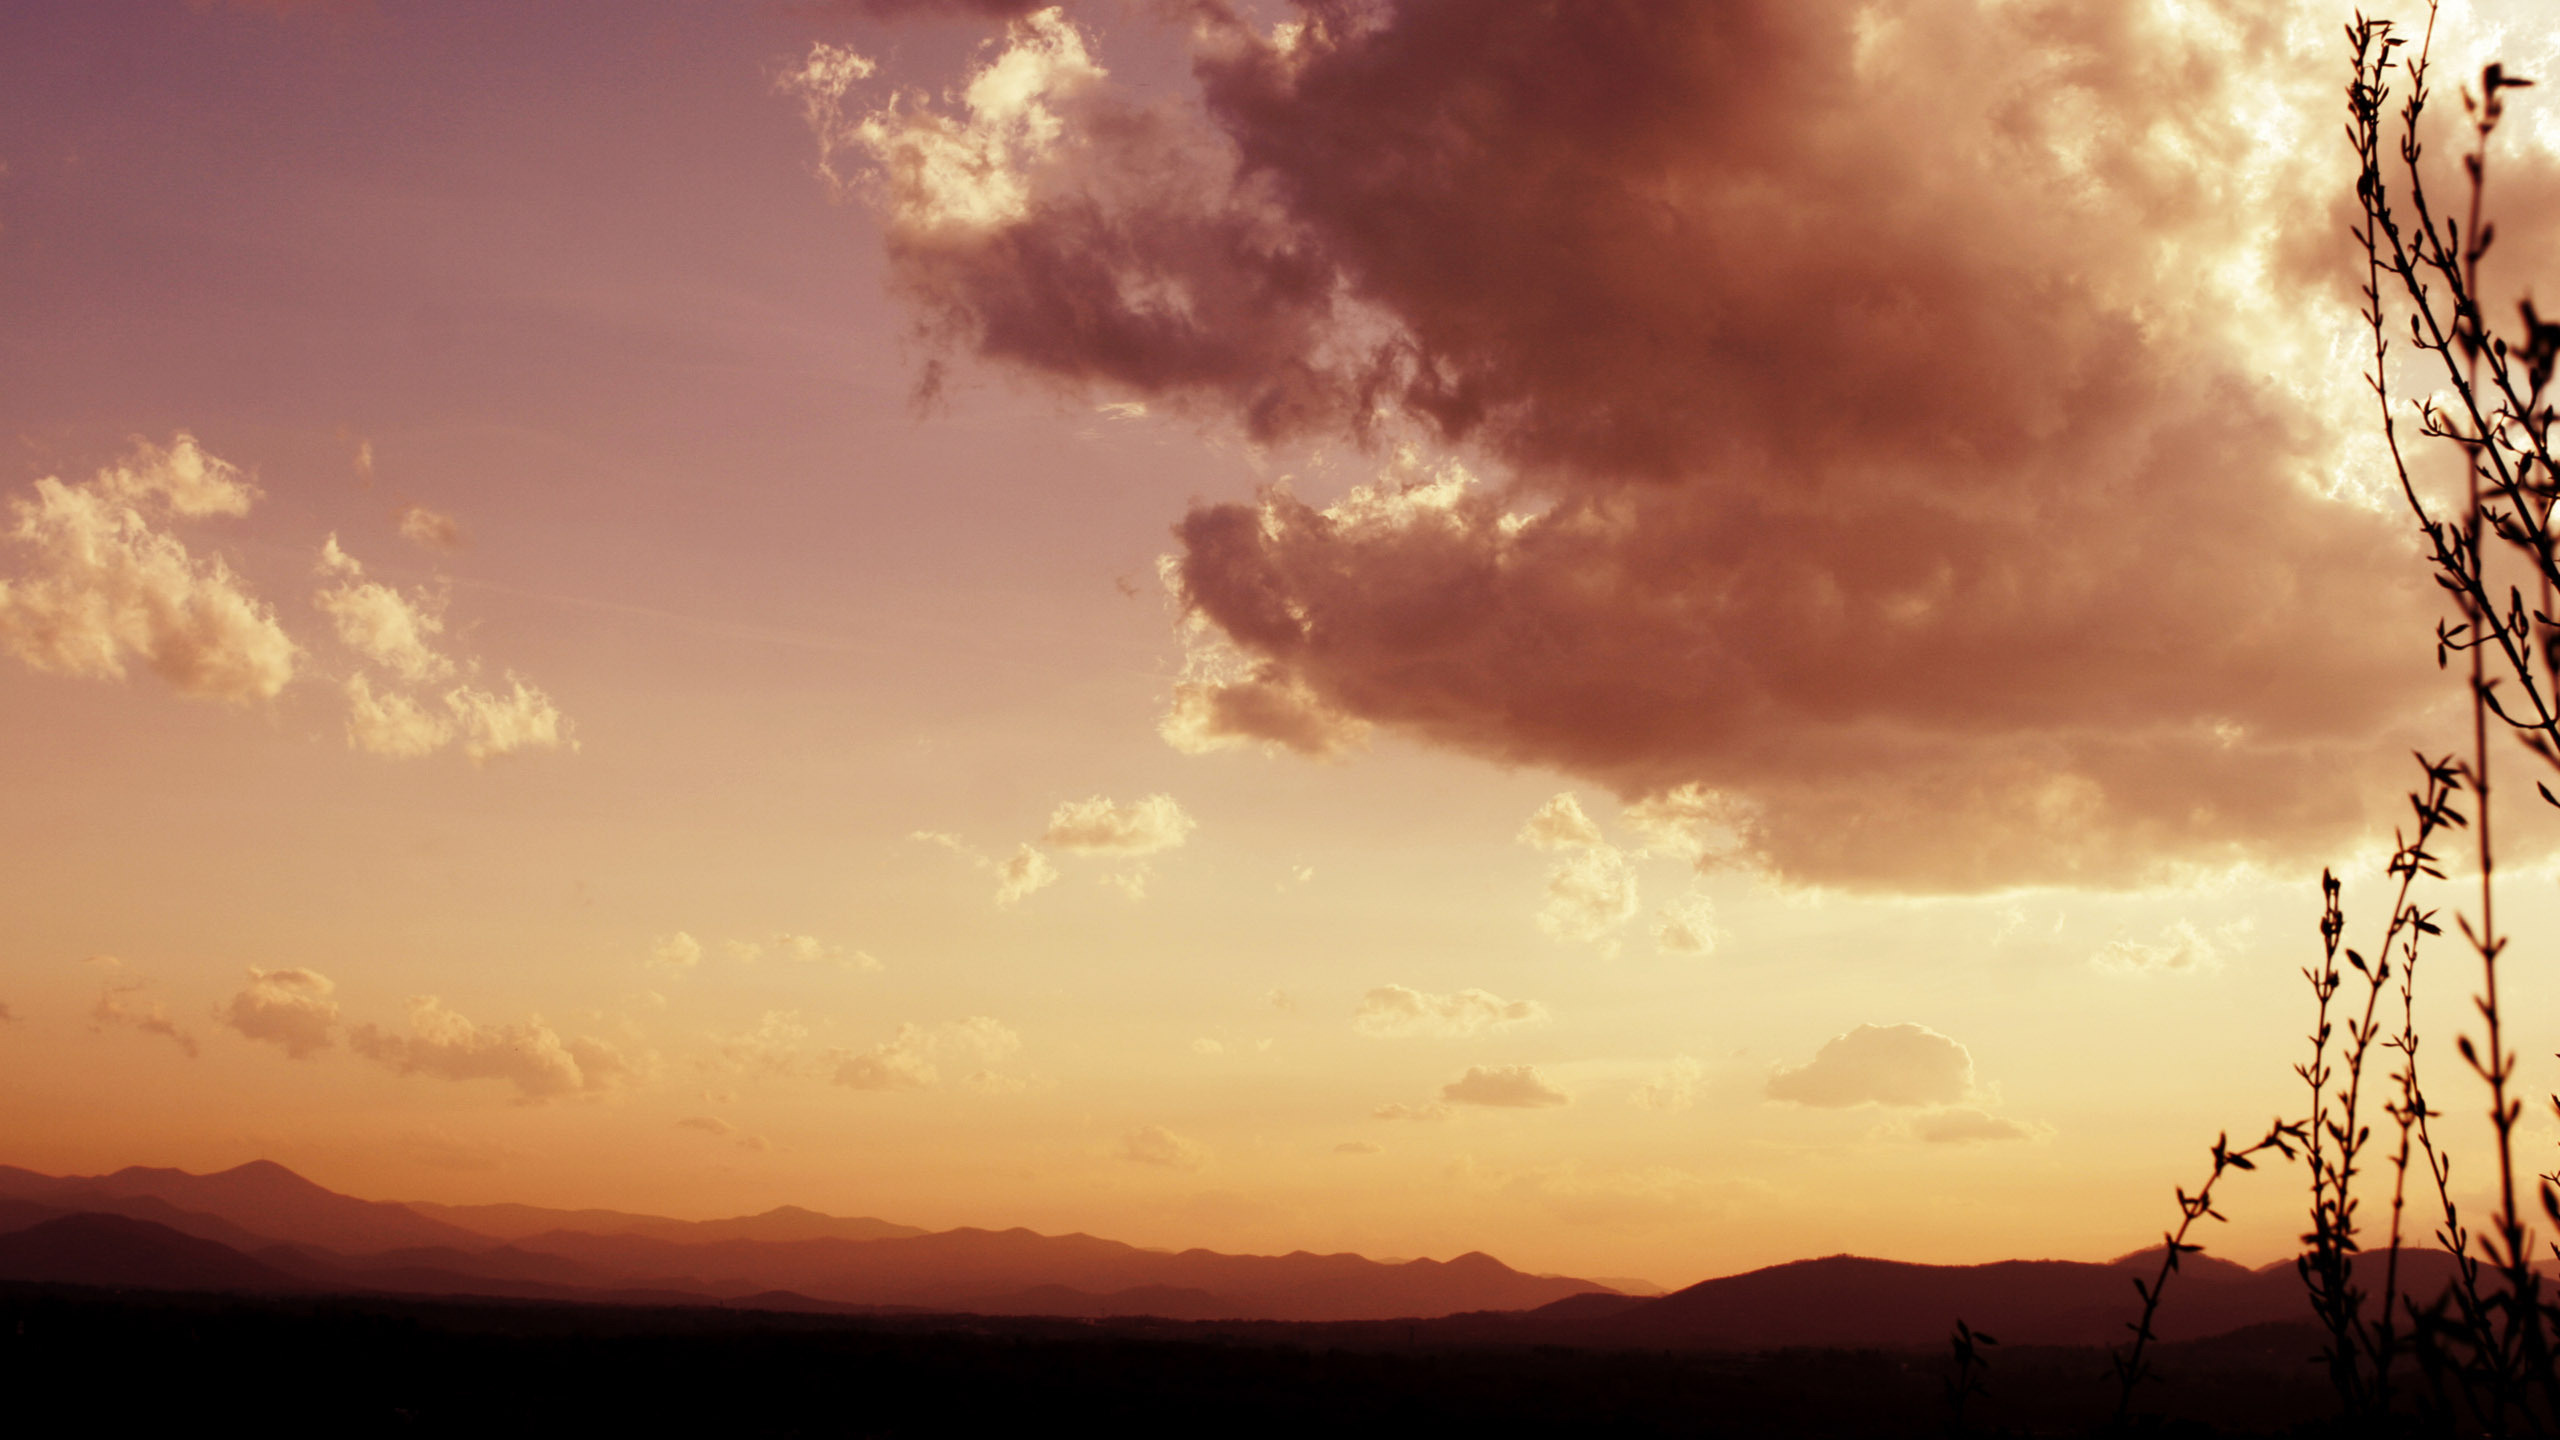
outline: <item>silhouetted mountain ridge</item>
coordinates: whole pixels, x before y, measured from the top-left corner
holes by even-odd
[[[568,1257],[598,1271],[632,1276],[685,1277],[709,1293],[734,1294],[784,1288],[817,1298],[864,1305],[954,1309],[1055,1286],[1091,1297],[1157,1288],[1184,1296],[1183,1313],[1194,1318],[1343,1320],[1443,1315],[1474,1310],[1523,1310],[1602,1287],[1575,1278],[1528,1276],[1482,1253],[1388,1265],[1353,1254],[1241,1256],[1199,1249],[1168,1254],[1079,1233],[1053,1237],[1022,1229],[962,1229],[878,1240],[725,1241],[691,1244],[638,1236],[559,1231],[519,1239],[521,1249]],[[1226,1308],[1210,1312],[1200,1296],[1217,1297]]]
[[[1481,1252],[1391,1265],[1353,1254],[1241,1256],[1200,1249],[1166,1253],[1089,1235],[964,1228],[934,1233],[871,1218],[833,1217],[792,1205],[729,1220],[685,1221],[605,1210],[561,1211],[519,1205],[414,1207],[339,1195],[269,1161],[207,1175],[139,1166],[98,1177],[56,1177],[0,1166],[0,1229],[22,1228],[72,1212],[118,1213],[226,1247],[246,1261],[313,1288],[417,1294],[737,1303],[768,1293],[827,1307],[1091,1316],[1159,1315],[1204,1319],[1344,1321],[1522,1310],[1604,1287],[1571,1277],[1526,1275]]]
[[[203,1176],[176,1169],[133,1166],[100,1177],[51,1177],[14,1167],[0,1167],[0,1198],[27,1200],[69,1211],[128,1214],[237,1248],[281,1241],[318,1246],[353,1254],[420,1246],[489,1249],[490,1237],[426,1217],[396,1202],[368,1201],[335,1193],[274,1162],[261,1160]]]
[[[753,1216],[695,1221],[601,1209],[561,1210],[518,1204],[445,1205],[432,1202],[407,1202],[409,1208],[423,1215],[493,1238],[511,1241],[557,1230],[602,1235],[638,1235],[673,1241],[707,1241],[737,1239],[790,1240],[827,1237],[854,1240],[897,1238],[927,1234],[924,1229],[869,1217],[837,1217],[788,1204]]]
[[[261,1162],[208,1176],[134,1166],[109,1176],[57,1178],[0,1166],[0,1279],[197,1289],[278,1289],[762,1308],[848,1314],[906,1312],[1248,1323],[1417,1323],[1545,1343],[1740,1350],[1804,1347],[1940,1347],[1957,1318],[2013,1344],[2104,1345],[2120,1340],[2140,1306],[2131,1280],[2157,1271],[2157,1247],[2101,1263],[2043,1260],[1933,1266],[1839,1254],[1710,1279],[1655,1299],[1624,1295],[1576,1277],[1527,1275],[1484,1253],[1389,1263],[1351,1254],[1232,1255],[1200,1248],[1171,1253],[1089,1235],[966,1227],[938,1232],[787,1207],[728,1221],[682,1221],[610,1211],[556,1211],[527,1206],[411,1207],[338,1195],[274,1164]],[[2289,1261],[2254,1270],[2202,1254],[2184,1256],[2156,1323],[2164,1339],[2196,1338],[2309,1318],[2301,1283]],[[2442,1290],[2452,1264],[2430,1251],[2402,1255],[2403,1291],[2424,1298]],[[459,1225],[462,1215],[512,1233],[549,1218],[593,1219],[607,1230],[560,1227],[502,1238]],[[322,1233],[365,1242],[333,1248]]]

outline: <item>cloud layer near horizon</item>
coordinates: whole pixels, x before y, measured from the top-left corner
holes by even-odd
[[[1198,629],[1166,733],[1188,749],[1253,740],[1333,754],[1379,724],[1464,752],[1583,775],[1631,801],[1695,786],[1723,801],[1747,856],[1804,882],[1918,891],[2151,880],[2179,866],[2310,854],[2348,839],[2364,815],[2348,775],[2427,699],[2427,611],[2393,519],[2317,493],[2339,464],[2328,354],[2296,317],[2336,298],[2328,33],[2246,5],[2032,7],[1924,0],[1886,14],[1843,0],[1573,6],[1301,2],[1297,22],[1266,34],[1204,6],[1197,109],[1119,92],[1086,37],[1054,11],[1026,17],[953,104],[914,95],[851,111],[855,68],[811,63],[803,93],[824,146],[868,165],[897,286],[943,342],[1037,376],[1235,425],[1255,439],[1416,443],[1376,481],[1325,505],[1278,487],[1186,515],[1168,578]]]

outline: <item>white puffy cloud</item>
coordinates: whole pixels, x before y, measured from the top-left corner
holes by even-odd
[[[717,1054],[725,1062],[738,1070],[786,1076],[799,1073],[803,1066],[802,1047],[811,1033],[798,1011],[767,1010],[754,1030],[731,1035],[711,1037]]]
[[[430,549],[451,550],[459,547],[462,542],[461,526],[453,517],[413,502],[400,508],[395,516],[398,533],[405,539]]]
[[[1571,793],[1559,793],[1532,815],[1517,837],[1520,843],[1561,855],[1546,877],[1546,899],[1537,916],[1541,929],[1556,939],[1575,942],[1599,941],[1634,916],[1638,906],[1636,876],[1624,853],[1608,842]]]
[[[1634,916],[1638,908],[1637,883],[1633,869],[1617,849],[1602,843],[1565,856],[1548,874],[1546,901],[1538,913],[1538,923],[1545,932],[1560,940],[1579,942],[1601,940]]]
[[[121,1026],[169,1040],[192,1059],[199,1055],[199,1045],[194,1035],[173,1020],[159,1000],[142,996],[144,981],[117,978],[107,983],[91,1013],[93,1027]],[[101,957],[111,969],[117,963],[108,957]]]
[[[835,151],[861,145],[857,123],[842,115],[842,102],[852,84],[873,74],[877,65],[849,47],[817,42],[799,68],[782,76],[777,87],[800,98],[803,114],[821,142],[820,170],[832,184],[843,186],[846,177],[835,167]]]
[[[845,954],[841,946],[832,946],[811,935],[785,933],[775,935],[771,942],[771,953],[783,961],[805,964],[854,964],[852,957]]]
[[[939,1061],[995,1063],[1019,1050],[1020,1038],[1011,1028],[988,1016],[973,1016],[929,1029],[910,1022],[902,1023],[894,1037],[865,1051],[839,1056],[833,1081],[851,1089],[876,1091],[929,1089],[940,1083]],[[1002,1077],[983,1071],[968,1079],[973,1088],[990,1092],[1005,1089]]]
[[[910,838],[943,848],[997,877],[996,904],[1007,909],[1030,895],[1059,882],[1060,872],[1041,845],[1066,854],[1141,861],[1134,868],[1104,875],[1099,882],[1118,889],[1134,901],[1145,899],[1151,875],[1144,857],[1184,845],[1197,824],[1169,795],[1155,794],[1123,806],[1102,795],[1057,805],[1037,843],[1024,841],[1000,861],[955,834],[918,830]]]
[[[1443,1086],[1441,1096],[1443,1102],[1501,1108],[1546,1108],[1570,1104],[1570,1096],[1546,1079],[1533,1065],[1470,1067],[1462,1077]]]
[[[833,182],[846,183],[836,164],[839,152],[855,151],[868,161],[868,182],[903,225],[929,232],[982,233],[1025,216],[1031,203],[1027,171],[1056,145],[1064,125],[1056,107],[1060,101],[1104,78],[1076,31],[1054,7],[1019,21],[1011,48],[974,77],[960,97],[963,113],[945,116],[928,108],[923,97],[893,96],[882,109],[856,118],[845,115],[842,101],[853,83],[873,73],[873,63],[847,48],[815,44],[802,67],[782,82],[798,95],[821,148],[820,168]]]
[[[466,686],[447,691],[442,698],[460,726],[464,753],[475,762],[526,750],[577,749],[577,742],[569,736],[566,721],[548,697],[519,678],[509,674],[507,694]]]
[[[1209,1163],[1211,1156],[1209,1149],[1198,1142],[1177,1134],[1160,1125],[1149,1125],[1129,1132],[1123,1137],[1118,1157],[1131,1162],[1165,1167],[1185,1171],[1198,1171]]]
[[[347,734],[351,747],[390,758],[418,758],[457,742],[474,763],[526,750],[578,749],[567,721],[546,694],[510,672],[502,690],[465,681],[445,687],[432,707],[421,695],[378,686],[373,678],[358,672],[343,683],[348,705]],[[313,605],[331,617],[339,641],[359,656],[409,687],[436,684],[476,670],[476,662],[459,663],[435,647],[444,630],[441,599],[405,596],[390,586],[362,579],[365,567],[339,545],[334,533],[325,539],[316,568],[339,583],[313,594]]]
[[[340,1015],[332,981],[318,972],[303,968],[268,970],[250,967],[248,985],[233,997],[220,1015],[224,1022],[246,1038],[278,1045],[291,1058],[302,1059],[329,1047]]]
[[[1009,907],[1029,895],[1056,882],[1059,873],[1046,857],[1029,843],[1019,845],[1014,854],[996,866],[999,882],[996,898],[999,905]]]
[[[835,1074],[835,1083],[857,1090],[901,1090],[929,1088],[938,1082],[938,1071],[932,1060],[931,1038],[920,1027],[910,1022],[901,1024],[895,1037],[859,1054],[849,1056],[840,1063]]]
[[[334,534],[325,539],[318,567],[323,574],[338,578],[340,583],[312,594],[312,605],[331,618],[340,642],[413,684],[437,680],[453,673],[453,662],[436,648],[444,629],[440,600],[422,594],[413,598],[379,582],[363,580],[362,565],[340,547]]]
[[[126,505],[160,505],[178,517],[245,516],[259,494],[235,466],[203,451],[190,434],[179,432],[165,451],[141,441],[131,461],[101,470],[92,484],[105,497]]]
[[[1156,793],[1122,808],[1102,795],[1057,806],[1040,843],[1065,851],[1122,856],[1142,856],[1182,846],[1197,824],[1170,795]]]
[[[402,1074],[424,1074],[452,1080],[500,1079],[514,1085],[521,1101],[529,1104],[567,1095],[594,1095],[616,1090],[637,1077],[637,1067],[614,1046],[589,1036],[565,1040],[537,1016],[522,1025],[481,1026],[430,996],[412,996],[407,1002],[409,1034],[395,1034],[366,1022],[348,1031],[349,1048]]]
[[[1368,990],[1352,1022],[1356,1032],[1373,1040],[1422,1036],[1457,1037],[1539,1023],[1551,1018],[1544,1006],[1532,1000],[1508,1000],[1481,989],[1470,988],[1446,995],[1430,994],[1399,985],[1388,985]]]
[[[364,571],[364,566],[340,545],[335,533],[331,532],[325,536],[315,567],[316,572],[326,577],[341,578],[360,578]]]
[[[452,739],[455,729],[449,720],[426,709],[412,698],[396,691],[377,692],[366,675],[360,673],[350,676],[343,686],[347,702],[346,732],[350,746],[363,752],[389,758],[417,758],[440,750]]]
[[[353,748],[391,758],[415,758],[436,752],[459,737],[464,753],[475,763],[525,750],[577,749],[563,717],[548,697],[512,676],[507,695],[466,685],[447,690],[440,699],[445,713],[440,716],[415,699],[395,691],[377,691],[364,674],[351,675],[344,686],[348,702],[347,735]]]
[[[1806,1065],[1774,1071],[1763,1088],[1766,1098],[1820,1108],[1843,1108],[1865,1104],[1896,1106],[1951,1105],[1970,1098],[1974,1091],[1974,1065],[1968,1049],[1951,1038],[1921,1025],[1906,1023],[1887,1026],[1863,1024],[1826,1042]]]
[[[347,583],[314,594],[313,606],[331,617],[340,641],[412,682],[435,680],[452,672],[452,662],[434,648],[433,639],[443,631],[442,619],[429,602],[411,599],[388,586],[369,581]]]
[[[962,858],[980,870],[995,872],[999,884],[994,898],[999,907],[1008,908],[1034,892],[1055,884],[1060,877],[1056,868],[1042,852],[1028,842],[1019,845],[1013,854],[1000,863],[954,834],[932,831],[915,831],[909,838],[941,847]]]
[[[1704,892],[1691,890],[1671,901],[1658,914],[1653,934],[1657,947],[1665,953],[1699,955],[1711,953],[1715,949],[1716,933],[1713,922],[1714,910],[1712,902]]]
[[[660,938],[653,944],[649,962],[656,968],[679,972],[693,968],[700,962],[703,952],[700,942],[687,932],[680,931]]]
[[[940,1030],[940,1043],[949,1050],[989,1062],[1005,1059],[1018,1050],[1021,1043],[1018,1033],[1005,1024],[986,1016],[972,1016],[946,1025]]]
[[[1707,869],[1747,851],[1749,808],[1729,797],[1690,782],[1625,806],[1621,818],[1645,837],[1644,854],[1675,857]]]
[[[299,652],[267,605],[255,599],[220,557],[199,560],[165,527],[172,521],[245,514],[256,494],[233,467],[203,452],[192,438],[181,433],[166,451],[142,442],[131,460],[74,486],[50,476],[34,483],[34,498],[13,500],[7,538],[28,555],[28,568],[14,579],[0,579],[0,645],[37,670],[85,678],[122,679],[130,662],[140,662],[184,694],[239,703],[274,697],[292,678]]]
[[[1517,837],[1519,842],[1544,850],[1572,850],[1601,845],[1604,839],[1601,831],[1582,809],[1575,794],[1558,793],[1530,817]]]

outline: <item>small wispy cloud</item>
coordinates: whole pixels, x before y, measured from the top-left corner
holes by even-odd
[[[1356,1033],[1374,1039],[1421,1037],[1461,1037],[1547,1022],[1552,1017],[1544,1005],[1530,1000],[1509,1000],[1480,989],[1464,989],[1451,994],[1430,994],[1396,984],[1368,990],[1351,1022]]]
[[[1197,1171],[1205,1168],[1213,1157],[1208,1147],[1159,1125],[1148,1125],[1124,1134],[1117,1154],[1121,1159],[1135,1163],[1184,1171]]]
[[[1449,1104],[1497,1108],[1530,1109],[1558,1107],[1570,1104],[1571,1097],[1531,1065],[1472,1066],[1458,1079],[1443,1086],[1440,1099]]]

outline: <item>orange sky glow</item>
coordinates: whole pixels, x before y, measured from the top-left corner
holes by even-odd
[[[0,915],[0,1161],[56,1174],[271,1159],[354,1195],[730,1216],[788,1203],[918,1225],[1080,1230],[1150,1246],[1497,1256],[1525,1270],[1682,1283],[1805,1255],[2105,1258],[2154,1241],[2213,1138],[2294,1110],[2324,863],[2371,909],[2415,748],[2449,749],[2466,724],[2430,642],[2438,607],[2379,452],[2360,375],[2338,4],[1745,0],[1710,5],[920,0],[114,1],[0,10]],[[2560,275],[2560,93],[2510,101],[2493,290]],[[2560,846],[2520,831],[2510,884],[2520,1013],[2559,1014]],[[2560,74],[2560,24],[2527,0],[2448,5],[2439,63]],[[2264,1262],[2301,1229],[2297,1175],[2235,1180],[2215,1251]],[[2526,1044],[2523,1093],[2560,1089],[2560,1061]]]

